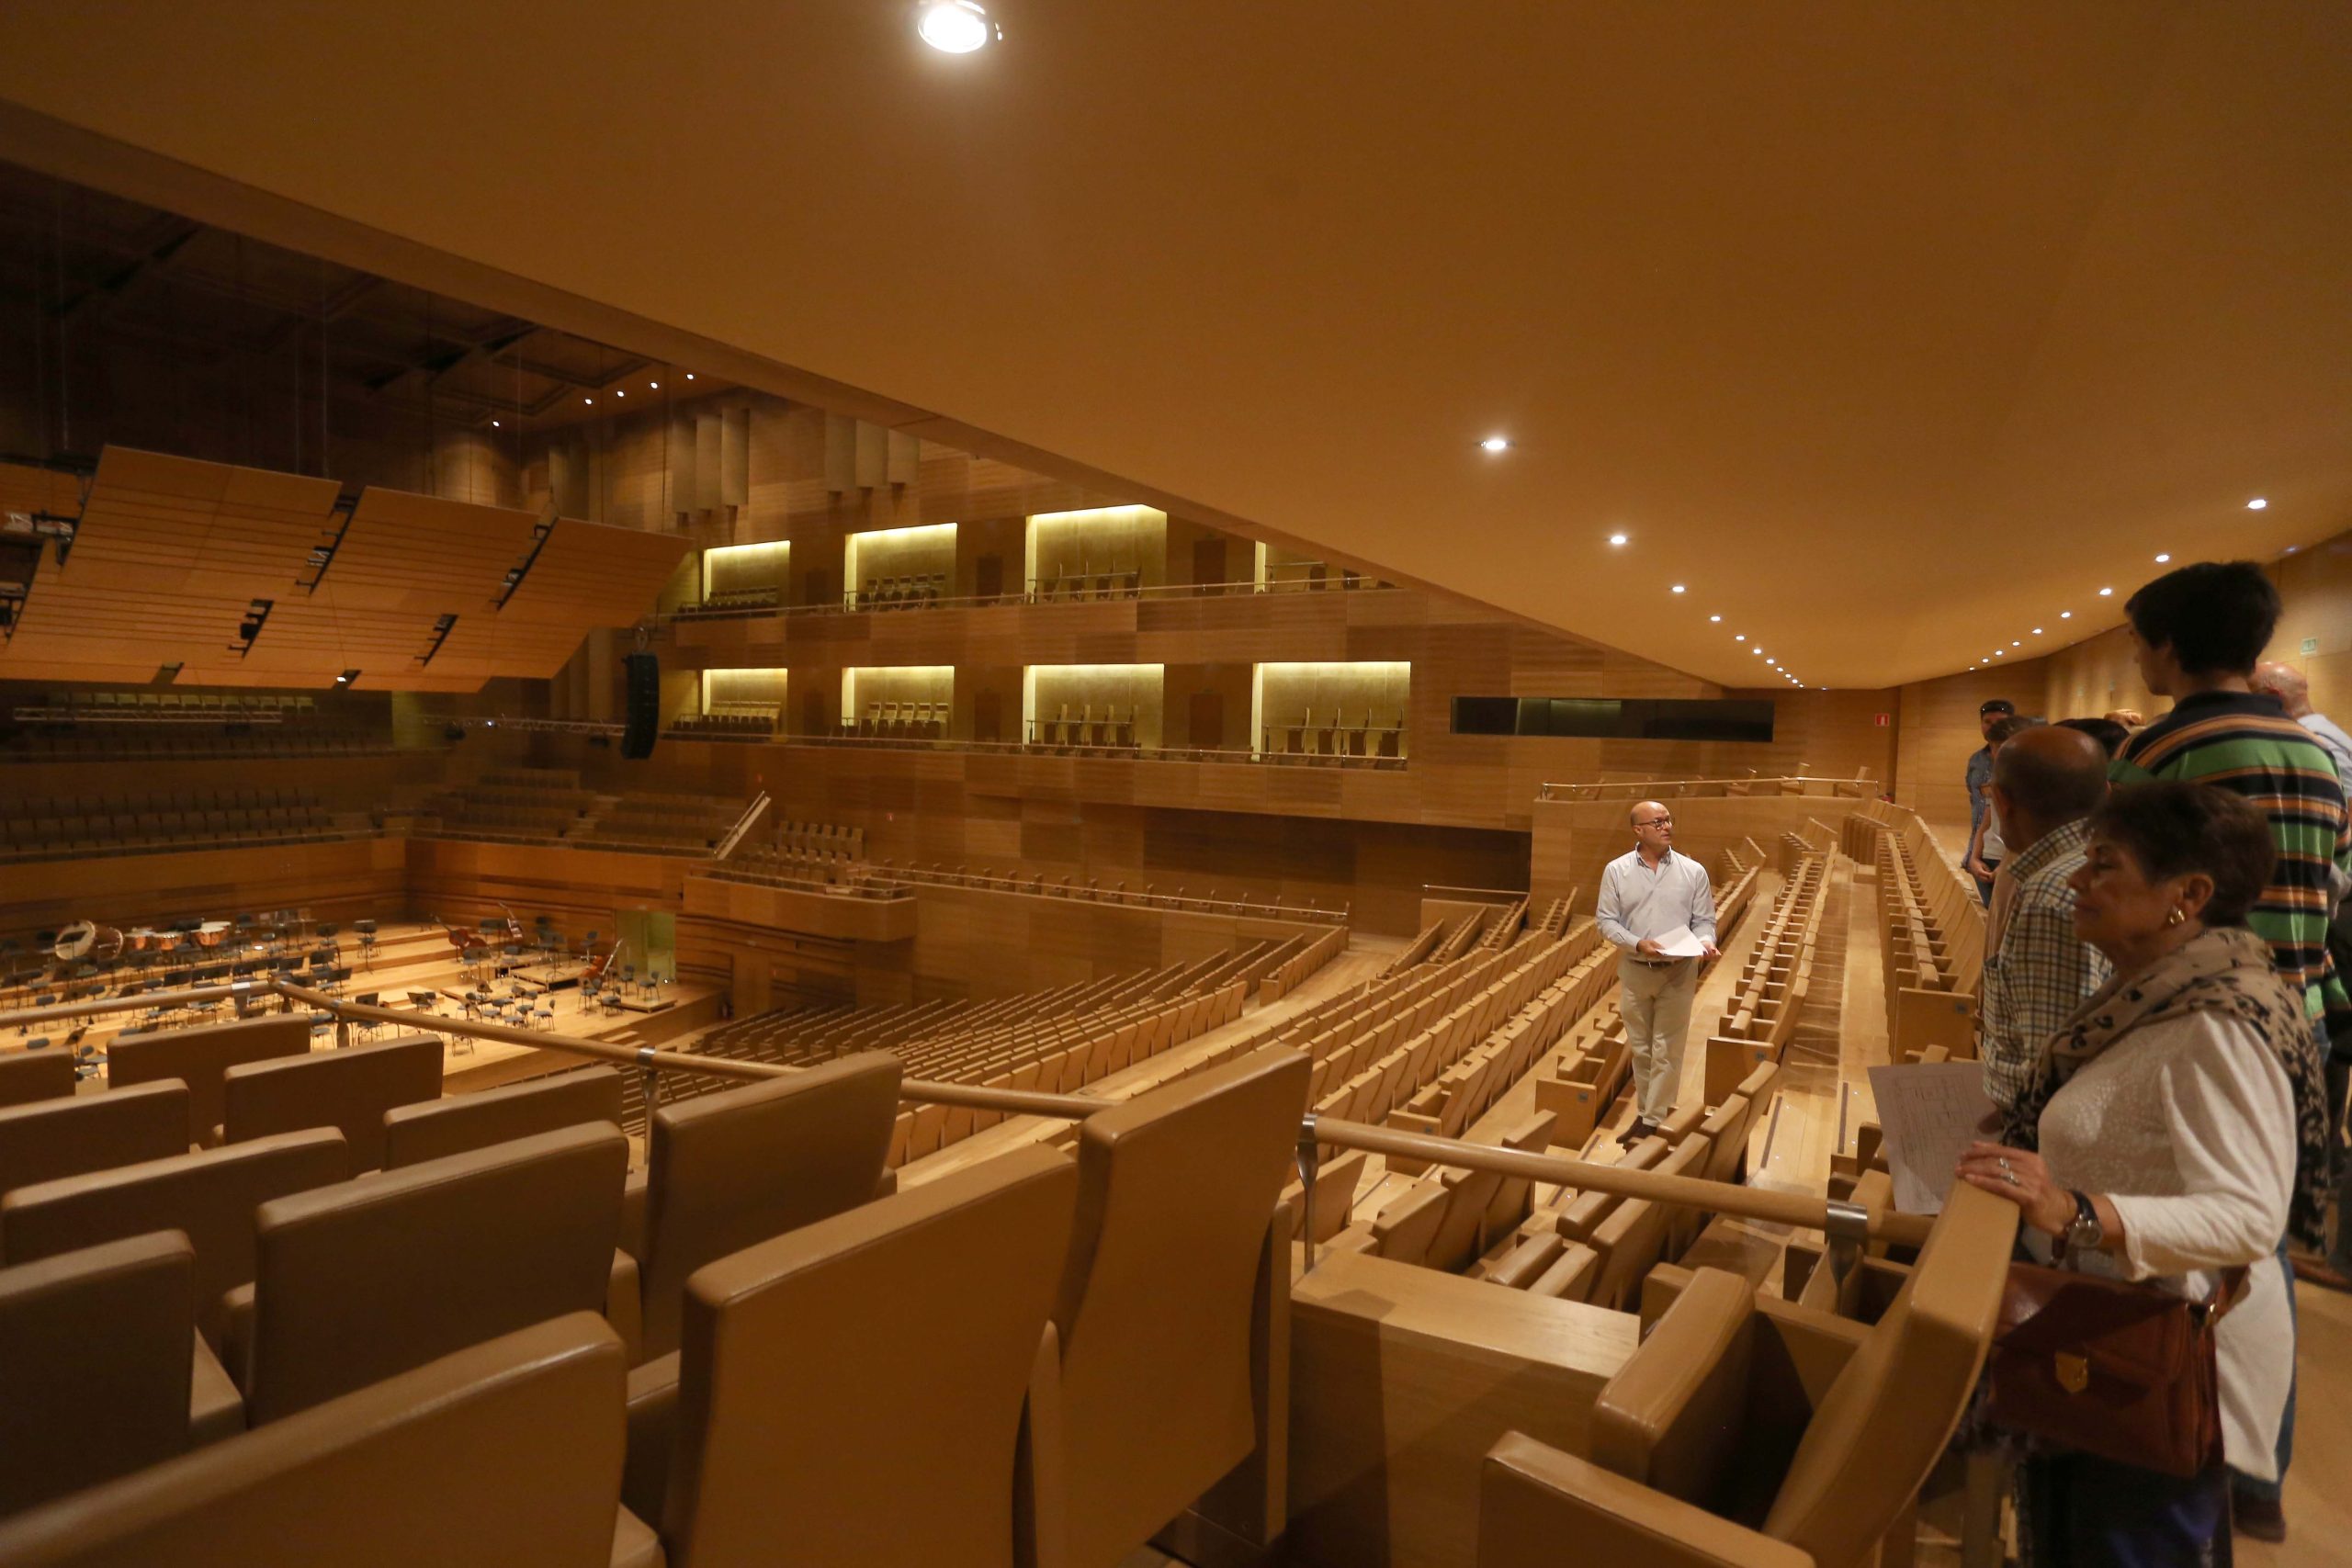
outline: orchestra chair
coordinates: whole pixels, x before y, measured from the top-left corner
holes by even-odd
[[[1284,1526],[1288,1437],[1289,1224],[1279,1200],[1292,1164],[1312,1065],[1306,1055],[1271,1047],[1150,1092],[1086,1120],[1077,1136],[1080,1180],[1077,1217],[1052,1318],[1058,1344],[1059,1468],[1065,1525],[1058,1532],[1044,1518],[1035,1560],[1050,1561],[1057,1532],[1065,1568],[1111,1568],[1188,1508],[1199,1498],[1226,1532],[1270,1546]]]
[[[902,1070],[896,1055],[874,1051],[827,1063],[801,1073],[659,1108],[650,1119],[644,1205],[645,1243],[637,1257],[641,1277],[642,1359],[651,1360],[678,1348],[682,1305],[688,1276],[718,1258],[869,1201],[882,1178]]]
[[[223,1075],[223,1121],[216,1143],[232,1144],[306,1128],[334,1127],[344,1134],[355,1170],[380,1169],[385,1166],[384,1116],[392,1108],[437,1100],[442,1089],[443,1043],[436,1035],[412,1035],[381,1043],[239,1065]]]
[[[398,1105],[383,1112],[384,1169],[395,1169],[581,1123],[609,1122],[616,1126],[622,1122],[623,1085],[620,1074],[609,1066],[597,1065],[496,1089]],[[626,1213],[623,1223],[624,1245],[630,1229]]]
[[[628,1146],[616,1128],[586,1124],[274,1200],[260,1207],[252,1311],[232,1318],[251,1327],[231,1340],[224,1359],[244,1391],[250,1423],[257,1427],[535,1322],[605,1306]]]
[[[0,1109],[69,1097],[75,1092],[76,1076],[73,1055],[62,1053],[19,1051],[0,1055]]]
[[[1069,1242],[1079,1178],[1067,1156],[1035,1145],[770,1239],[697,1269],[686,1289],[682,1341],[653,1389],[632,1378],[626,1504],[641,1517],[658,1519],[671,1568],[786,1559],[802,1568],[856,1568],[874,1563],[956,1563],[976,1568],[1013,1568],[1017,1524],[1052,1509],[1055,1487],[1026,1435],[1052,1429],[1053,1340],[1047,1321]],[[777,1412],[824,1412],[823,1419],[777,1419]]]
[[[1970,1400],[1994,1331],[2018,1222],[2014,1206],[1964,1185],[1954,1190],[1909,1279],[1873,1326],[1758,1294],[1743,1279],[1716,1269],[1699,1269],[1600,1395],[1590,1416],[1590,1459],[1569,1455],[1512,1432],[1489,1450],[1481,1476],[1479,1568],[1548,1568],[1568,1553],[1598,1568],[1656,1563],[1749,1568],[1861,1568],[1890,1535],[1910,1529],[1914,1499]]]
[[[605,1325],[584,1313],[540,1323],[469,1348],[268,1426],[0,1522],[0,1560],[18,1568],[238,1568],[257,1562],[359,1568],[658,1568],[662,1557],[653,1533],[617,1504],[624,1438],[620,1393],[625,1356]]]
[[[195,1311],[198,1330],[216,1353],[229,1339],[230,1298],[254,1279],[257,1209],[269,1200],[347,1180],[351,1173],[349,1152],[339,1132],[319,1127],[218,1149],[186,1153],[17,1189],[0,1198],[0,1258],[12,1266],[153,1231],[175,1230],[187,1236],[195,1255]]]
[[[113,1090],[165,1078],[178,1078],[187,1087],[190,1144],[208,1143],[223,1120],[222,1077],[229,1068],[245,1063],[309,1054],[312,1019],[305,1013],[282,1013],[115,1040],[109,1054],[108,1083]]]
[[[144,1235],[0,1270],[0,1516],[8,1515],[158,1463],[186,1451],[190,1443],[194,1350],[194,1257],[186,1237],[168,1232]],[[0,1546],[0,1562],[19,1560]]]
[[[175,1079],[0,1110],[0,1195],[23,1186],[187,1152],[189,1146],[189,1091]]]

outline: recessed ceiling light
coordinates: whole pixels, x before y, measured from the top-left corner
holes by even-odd
[[[1686,592],[1686,586],[1679,583],[1671,585],[1670,592],[1677,594],[1682,593]]]
[[[2266,509],[2267,504],[2267,499],[2256,497],[2246,503],[2246,509],[2258,511]]]
[[[2038,626],[2031,629],[2031,635],[2039,636],[2043,634],[2043,628]]]
[[[2006,657],[2006,650],[1996,650],[1995,657]]]
[[[2060,619],[2064,619],[2071,618],[2071,611],[2061,612]]]
[[[1776,666],[1778,662],[1776,659],[1768,659],[1768,665]]]
[[[2099,596],[2103,597],[2111,596],[2113,592],[2112,587],[2102,587],[2098,592]]]
[[[1751,648],[1750,651],[1752,655],[1761,655],[1760,646],[1756,648]]]
[[[1608,544],[1616,547],[1622,547],[1629,543],[1629,536],[1623,533],[1611,534],[1608,538]]]
[[[616,391],[615,396],[617,398],[625,398],[626,394],[625,389],[620,389]]]
[[[1492,434],[1479,442],[1480,448],[1489,454],[1498,454],[1508,450],[1511,444],[1507,437],[1500,434]]]
[[[2169,553],[2159,553],[2154,558],[2156,563],[2161,564],[2167,563],[2171,558]]]
[[[1735,641],[1745,642],[1746,638],[1745,634],[1735,634]]]
[[[1721,623],[1722,617],[1718,613],[1717,615],[1711,615],[1710,619],[1711,623]]]
[[[501,423],[494,419],[491,422],[492,428],[501,428]]]
[[[982,6],[972,0],[933,0],[922,7],[918,21],[918,34],[929,46],[947,53],[963,54],[977,51],[988,44],[994,31]]]
[[[650,389],[660,389],[660,383],[656,381],[650,382]]]
[[[583,396],[583,404],[593,404],[594,400],[592,396]]]
[[[2285,547],[2283,553],[2288,554],[2296,553],[2298,547],[2290,545]]]

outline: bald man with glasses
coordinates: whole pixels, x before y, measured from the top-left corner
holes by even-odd
[[[1620,1003],[1635,1080],[1636,1119],[1619,1140],[1628,1145],[1652,1134],[1672,1112],[1681,1077],[1684,1039],[1702,961],[1719,956],[1711,884],[1703,865],[1672,851],[1673,818],[1662,803],[1644,800],[1634,807],[1629,818],[1637,840],[1634,849],[1610,863],[1603,872],[1595,914],[1601,935],[1620,948]],[[1659,940],[1686,929],[1702,944],[1702,958],[1668,956]]]

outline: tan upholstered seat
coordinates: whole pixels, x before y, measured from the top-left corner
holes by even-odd
[[[384,1168],[393,1169],[564,1127],[593,1122],[621,1123],[623,1097],[621,1076],[610,1067],[597,1066],[505,1087],[398,1106],[383,1113]]]
[[[1736,1276],[1700,1269],[1596,1402],[1591,1461],[1563,1454],[1513,1434],[1489,1453],[1482,1483],[1479,1561],[1483,1568],[1556,1563],[1563,1540],[1577,1542],[1577,1561],[1607,1568],[1637,1563],[1760,1563],[1845,1568],[1866,1562],[1914,1498],[1971,1396],[1993,1332],[2018,1220],[2014,1207],[1973,1189],[1955,1188],[1910,1278],[1873,1327],[1752,1293]]]
[[[1252,1388],[1253,1311],[1287,1314],[1287,1246],[1259,1303],[1271,1218],[1290,1165],[1311,1067],[1306,1055],[1272,1048],[1197,1075],[1087,1120],[1079,1138],[1080,1192],[1071,1247],[1054,1315],[1061,1348],[1061,1422],[1068,1568],[1109,1568],[1267,1440],[1276,1467],[1287,1440],[1287,1366],[1261,1388]]]
[[[222,1342],[222,1297],[254,1279],[256,1210],[268,1200],[345,1180],[350,1174],[348,1151],[339,1132],[321,1127],[218,1149],[184,1154],[15,1190],[0,1199],[0,1257],[12,1265],[156,1230],[180,1230],[194,1247],[196,1322],[217,1351]]]
[[[408,1036],[386,1043],[235,1066],[223,1074],[223,1142],[234,1143],[306,1128],[333,1127],[344,1133],[356,1170],[376,1169],[384,1167],[384,1116],[392,1108],[436,1100],[441,1092],[443,1046],[437,1036]]]
[[[66,1050],[15,1051],[0,1054],[0,1109],[72,1096],[75,1093],[76,1075],[74,1055]]]
[[[645,1253],[640,1258],[644,1358],[650,1359],[676,1348],[684,1282],[695,1269],[730,1253],[868,1201],[876,1190],[897,1109],[900,1068],[897,1057],[876,1051],[843,1059],[790,1077],[662,1108],[653,1116],[649,1136]]]
[[[243,1356],[232,1346],[230,1364],[242,1371],[251,1421],[258,1426],[521,1326],[572,1312],[601,1310],[606,1301],[628,1149],[617,1128],[586,1124],[277,1200],[259,1209],[252,1341]]]
[[[178,1078],[187,1087],[189,1117],[187,1144],[207,1144],[222,1120],[222,1077],[230,1067],[244,1063],[306,1055],[311,1049],[310,1020],[303,1014],[277,1014],[219,1024],[162,1031],[128,1039],[118,1037],[108,1050],[107,1080],[113,1090],[168,1078]]]
[[[0,1110],[0,1194],[15,1188],[186,1152],[189,1145],[189,1097],[184,1085],[170,1080],[60,1100],[42,1101]]]
[[[616,1506],[622,1459],[622,1350],[606,1327],[594,1317],[576,1314],[477,1345],[285,1420],[0,1524],[0,1559],[18,1568],[222,1568],[250,1564],[330,1564],[342,1568],[647,1568],[661,1559],[650,1530]]]
[[[183,1451],[188,1443],[193,1356],[193,1253],[184,1236],[158,1232],[0,1270],[0,1514],[11,1513],[161,1461]],[[0,1547],[0,1561],[18,1561]]]
[[[672,1420],[646,1420],[636,1391],[651,1364],[632,1380],[631,1503],[640,1508],[639,1445],[675,1429],[662,1533],[674,1568],[784,1559],[808,1568],[950,1562],[985,1568],[1014,1562],[1016,1449],[1034,1375],[1042,1371],[1040,1424],[1051,1427],[1054,1372],[1046,1322],[1067,1249],[1078,1183],[1076,1168],[1059,1153],[1033,1146],[760,1244],[698,1269],[689,1286]],[[778,1419],[778,1412],[823,1413],[820,1419]]]

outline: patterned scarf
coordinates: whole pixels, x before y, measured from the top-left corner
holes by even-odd
[[[2057,1089],[2077,1070],[2141,1025],[2206,1010],[2245,1022],[2278,1057],[2290,1085],[2296,1114],[2298,1148],[2288,1233],[2300,1244],[2324,1246],[2324,1216],[2332,1189],[2334,1155],[2319,1032],[2305,1013],[2301,993],[2277,976],[2269,943],[2245,928],[2208,929],[2137,974],[2117,976],[2083,1003],[2043,1047],[2030,1085],[2008,1112],[2004,1137],[2014,1147],[2038,1149],[2038,1122]]]

